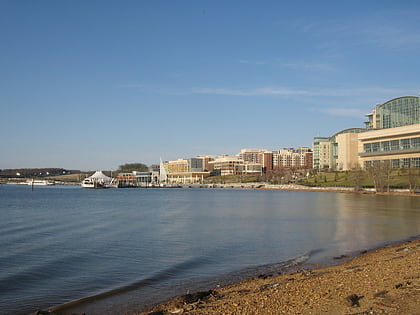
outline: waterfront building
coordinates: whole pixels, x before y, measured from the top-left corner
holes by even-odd
[[[420,124],[420,96],[405,96],[390,100],[382,104],[376,105],[372,112],[366,115],[369,120],[365,122],[366,126],[366,129],[386,129],[416,124]]]
[[[330,137],[315,137],[313,144],[313,168],[320,170],[349,170],[358,165],[359,161],[358,152],[358,134],[367,130],[364,128],[349,128],[339,132]]]
[[[242,149],[240,153],[238,153],[238,157],[244,161],[244,162],[255,163],[261,163],[261,154],[262,154],[268,150],[258,149]]]
[[[244,162],[244,164],[238,166],[237,168],[238,174],[260,174],[263,172],[263,168],[262,164],[258,163]]]
[[[332,163],[332,152],[330,139],[327,137],[315,137],[313,143],[313,168],[318,169],[316,170],[328,169],[331,167]]]
[[[358,147],[359,140],[358,139],[360,133],[354,132],[343,132],[336,134],[335,139],[336,151],[337,155],[333,156],[336,170],[344,171],[353,169],[358,167],[359,164]],[[365,129],[354,129],[363,132]]]
[[[299,168],[304,169],[312,169],[313,167],[313,152],[311,148],[307,147],[301,147],[297,149],[297,154],[299,154],[300,163]]]
[[[185,184],[202,182],[204,178],[209,176],[209,171],[203,171],[203,158],[191,158],[189,159],[181,159],[170,161],[163,163],[163,167],[165,168],[167,180],[168,183],[181,183]]]
[[[420,124],[413,124],[394,128],[387,128],[376,130],[371,130],[358,135],[359,145],[358,149],[360,158],[360,164],[364,167],[368,167],[379,161],[389,161],[392,168],[420,168]]]
[[[269,151],[262,149],[242,149],[238,156],[238,157],[244,161],[244,164],[260,164],[263,172],[269,172],[273,170],[286,169],[311,169],[313,164],[312,157],[312,152],[310,148],[306,147],[301,147],[297,149],[293,148],[286,148],[276,151]],[[243,167],[244,172],[252,173],[248,170],[253,167]],[[256,170],[255,166],[253,170]]]
[[[278,151],[274,151],[272,154],[273,164],[273,169],[277,170],[282,169],[311,169],[313,165],[313,155],[312,150],[306,147],[302,147],[297,149],[291,148],[285,148]]]
[[[329,140],[331,144],[331,161],[330,168],[333,170],[338,170],[342,171],[346,170],[350,170],[355,167],[359,164],[358,149],[358,134],[366,131],[366,128],[350,128],[341,131],[332,136]]]
[[[368,131],[359,135],[359,143],[358,147],[359,155],[359,160],[362,167],[368,167],[379,161],[389,161],[392,168],[405,168],[420,167],[420,97],[416,96],[405,96],[390,100],[382,104],[377,105],[370,114],[366,115],[369,119],[365,123]]]
[[[213,155],[199,155],[196,157],[202,160],[202,165],[203,171],[207,171],[211,172],[213,169],[213,164],[211,164],[208,162],[214,161],[216,157]]]
[[[261,165],[262,165],[264,173],[265,172],[269,172],[273,170],[273,152],[271,151],[267,151],[260,153],[260,157],[259,157]]]
[[[419,150],[420,134],[420,97],[412,96],[399,97],[378,105],[367,115],[368,121],[365,122],[366,128],[352,128],[341,131],[330,137],[318,137],[314,138],[313,147],[313,163],[315,169],[344,170],[349,170],[359,165],[363,167],[367,167],[378,161],[390,161],[393,168],[397,168],[420,167],[419,162],[420,154]]]
[[[176,160],[168,161],[167,166],[167,170],[168,174],[175,173],[181,173],[188,172],[189,170],[189,164],[187,159],[178,159]]]
[[[220,176],[233,175],[242,174],[244,167],[243,168],[244,162],[244,161],[237,156],[222,155],[222,156],[217,157],[214,161],[208,162],[213,165],[213,175],[222,175]]]
[[[153,172],[142,172],[132,171],[134,172],[124,173],[119,173],[115,178],[116,181],[118,181],[118,187],[122,188],[125,187],[148,187],[152,185],[157,184],[157,174]]]

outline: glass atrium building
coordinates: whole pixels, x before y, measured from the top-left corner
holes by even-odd
[[[373,112],[367,115],[369,120],[366,123],[366,129],[381,129],[392,128],[416,124],[420,124],[420,97],[412,96],[406,96],[393,99],[383,104],[377,105]]]

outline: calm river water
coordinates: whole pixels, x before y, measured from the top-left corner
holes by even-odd
[[[0,314],[28,314],[35,310],[53,308],[65,303],[86,298],[86,303],[77,303],[72,311],[81,310],[91,315],[129,313],[162,299],[221,283],[280,269],[286,265],[304,261],[313,263],[329,261],[333,257],[379,246],[420,235],[420,198],[410,197],[363,195],[322,192],[305,192],[217,189],[124,189],[88,190],[75,186],[35,187],[33,192],[29,186],[0,185]],[[97,296],[93,305],[88,297]]]

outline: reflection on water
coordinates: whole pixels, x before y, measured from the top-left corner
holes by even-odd
[[[418,234],[420,230],[419,211],[419,199],[415,197],[362,195],[336,194],[336,213],[337,217],[334,235],[334,240],[338,246],[337,247],[341,252],[350,251],[354,251],[363,248],[369,248],[375,245],[394,240],[400,239],[402,235],[414,235]]]
[[[116,297],[108,296],[105,302],[97,302],[91,310],[88,305],[73,311],[93,314],[108,314],[119,313],[176,294],[181,294],[212,279],[220,280],[224,275],[259,266],[287,261],[311,252],[318,253],[310,258],[312,262],[319,262],[337,255],[373,247],[420,234],[420,198],[392,196],[358,195],[341,193],[199,189],[139,189],[83,190],[77,187],[52,186],[31,190],[26,187],[4,185],[0,191],[0,308],[3,312],[13,314],[26,314],[36,309],[49,307],[73,300],[112,291],[122,293]]]

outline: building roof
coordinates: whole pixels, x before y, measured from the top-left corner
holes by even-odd
[[[101,171],[96,171],[96,172],[88,178],[96,180],[110,181],[111,179],[111,178],[107,176]]]

